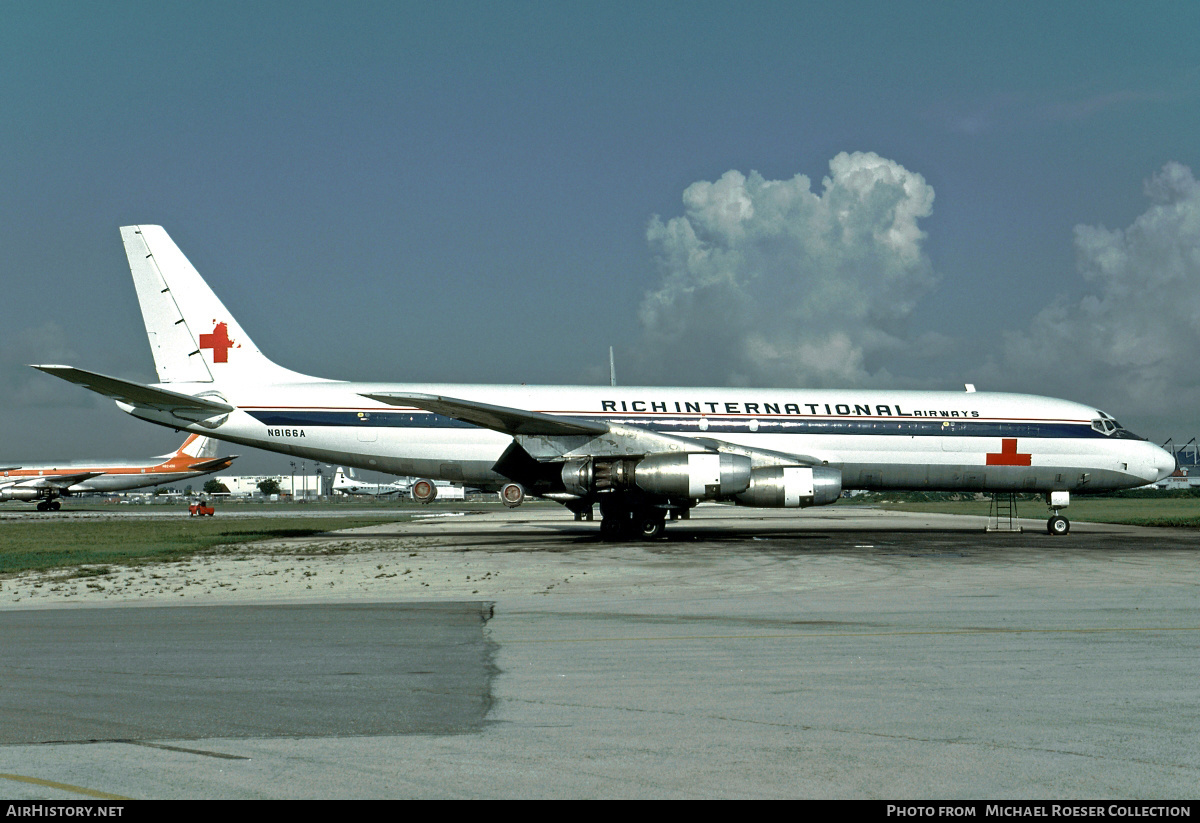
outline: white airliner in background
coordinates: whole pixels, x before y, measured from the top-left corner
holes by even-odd
[[[333,486],[334,492],[350,495],[379,496],[389,496],[395,494],[410,495],[415,502],[430,504],[436,499],[445,500],[465,500],[465,489],[448,482],[424,479],[403,478],[390,484],[369,484],[356,477],[353,470],[339,466],[336,470]]]
[[[38,511],[58,511],[62,505],[57,498],[87,493],[107,493],[182,481],[228,468],[237,456],[217,457],[217,440],[191,433],[176,451],[149,461],[83,462],[79,461],[32,465],[28,464],[0,467],[0,500],[37,501]]]
[[[155,423],[322,462],[499,490],[505,505],[519,505],[527,492],[557,500],[583,518],[599,503],[604,537],[661,536],[667,517],[683,517],[699,501],[725,501],[758,507],[798,507],[833,503],[843,489],[1041,492],[1054,512],[1047,525],[1051,534],[1067,534],[1070,523],[1058,513],[1074,493],[1093,493],[1144,485],[1168,476],[1176,466],[1172,455],[1121,427],[1112,417],[1088,405],[1032,395],[974,392],[648,387],[529,386],[359,383],[311,377],[281,367],[263,355],[163,229],[157,226],[129,226],[121,229],[159,379],[149,386],[57,364],[35,367],[113,398],[127,413]]]
[[[333,492],[347,495],[381,497],[408,494],[410,483],[399,481],[388,484],[381,484],[367,483],[356,476],[353,469],[337,466],[332,486]]]

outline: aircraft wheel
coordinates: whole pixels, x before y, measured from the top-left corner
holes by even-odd
[[[48,503],[48,509],[52,511],[59,511],[61,508],[61,503],[56,500]]]
[[[1048,533],[1052,535],[1059,536],[1068,534],[1070,529],[1069,521],[1066,517],[1059,515],[1055,515],[1049,518],[1047,526]]]
[[[39,501],[36,506],[38,512],[44,512],[48,510],[46,501]]]
[[[602,539],[609,541],[617,540],[621,539],[623,530],[621,519],[610,515],[602,518],[600,526],[600,530]]]
[[[656,540],[662,538],[665,533],[665,517],[651,514],[640,519],[640,536],[646,540]]]

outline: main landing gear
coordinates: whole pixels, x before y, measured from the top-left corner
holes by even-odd
[[[655,540],[662,538],[665,533],[666,510],[656,506],[634,504],[626,500],[610,495],[602,498],[600,502],[601,518],[601,535],[604,540],[640,539]]]
[[[61,507],[61,503],[56,499],[54,500],[45,500],[37,502],[37,510],[41,512],[52,511],[58,511]]]

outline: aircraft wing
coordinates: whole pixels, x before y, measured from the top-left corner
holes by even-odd
[[[534,435],[595,436],[607,433],[610,429],[607,424],[589,421],[570,420],[538,412],[498,406],[454,398],[416,393],[403,393],[386,392],[362,394],[364,397],[393,405],[414,407],[490,429],[512,435]]]
[[[623,423],[619,424],[568,419],[542,413],[454,398],[415,393],[384,393],[362,395],[389,404],[415,407],[511,435],[537,460],[546,461],[583,456],[643,454],[669,450],[689,452],[721,452],[747,455],[758,465],[820,466],[829,464],[832,458],[813,455],[790,454],[746,447],[713,438],[663,434],[643,426]]]
[[[68,488],[73,485],[104,474],[102,471],[88,471],[67,475],[52,475],[33,477],[8,484],[9,488],[62,489]]]
[[[221,402],[157,388],[64,365],[31,365],[36,369],[84,387],[128,405],[171,412],[187,410],[215,415],[233,411],[234,407]]]

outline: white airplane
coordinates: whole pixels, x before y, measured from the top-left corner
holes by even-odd
[[[661,536],[667,517],[683,518],[698,501],[723,501],[759,507],[800,507],[833,503],[844,489],[1042,492],[1053,512],[1047,527],[1052,534],[1067,534],[1070,522],[1059,514],[1072,495],[1141,486],[1169,475],[1176,465],[1172,455],[1124,429],[1113,418],[1089,405],[1032,395],[978,392],[941,392],[793,389],[464,385],[360,383],[312,377],[281,367],[265,356],[160,226],[129,226],[121,230],[160,382],[148,386],[59,364],[34,367],[115,399],[119,407],[140,419],[307,459],[498,490],[505,505],[518,506],[528,492],[559,501],[582,519],[599,503],[604,537]]]
[[[363,481],[356,476],[353,469],[347,469],[339,465],[336,469],[332,488],[334,492],[348,495],[382,497],[405,494],[409,493],[409,484],[399,481],[388,484],[374,484]]]
[[[435,499],[452,500],[465,500],[465,489],[444,481],[436,481],[423,478],[419,479],[405,478],[389,484],[369,484],[361,480],[354,474],[354,470],[339,466],[336,470],[333,485],[334,492],[349,495],[386,496],[397,494],[410,494],[413,500],[420,503],[432,503]]]
[[[217,457],[217,440],[191,433],[176,451],[151,461],[87,462],[67,462],[51,464],[0,467],[0,500],[37,501],[38,511],[58,511],[62,505],[57,498],[86,493],[106,493],[182,481],[228,468],[237,456]]]

